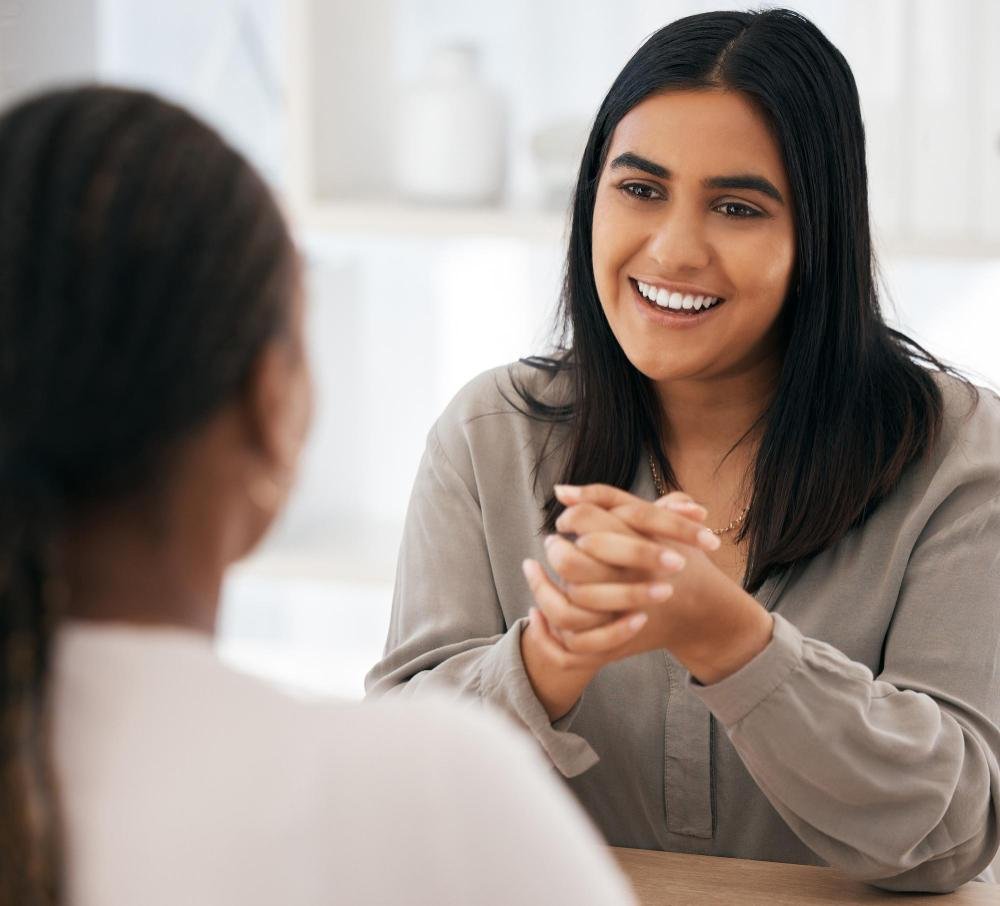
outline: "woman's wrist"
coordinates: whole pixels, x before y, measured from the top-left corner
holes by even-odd
[[[560,662],[550,656],[548,649],[539,637],[541,629],[538,623],[531,621],[523,628],[521,636],[521,653],[526,673],[533,690],[549,717],[550,722],[554,722],[567,714],[577,702],[597,672],[596,668],[576,665],[570,663],[577,658],[567,652],[564,660]]]
[[[711,626],[710,630],[700,633],[687,644],[672,652],[698,682],[708,685],[721,681],[744,667],[769,645],[773,632],[773,617],[751,596],[741,589],[723,609],[723,613],[714,612],[712,620],[706,620],[704,625]]]

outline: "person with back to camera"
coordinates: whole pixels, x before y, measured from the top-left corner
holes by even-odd
[[[599,109],[583,156],[573,207],[563,299],[563,342],[555,354],[486,373],[462,390],[433,427],[411,499],[385,656],[367,677],[372,696],[445,689],[498,704],[527,726],[611,843],[624,846],[831,866],[882,888],[946,892],[973,878],[992,880],[1000,811],[1000,402],[968,384],[883,320],[878,303],[868,217],[864,134],[856,85],[845,59],[809,20],[785,10],[704,13],[676,21],[652,35],[621,71]]]
[[[26,100],[0,117],[0,481],[4,503],[0,527],[0,905],[136,906],[370,903],[632,903],[626,884],[575,803],[552,779],[530,745],[488,715],[438,703],[379,706],[298,701],[223,667],[211,649],[221,584],[227,567],[254,547],[283,506],[310,417],[310,381],[304,353],[300,262],[275,202],[253,169],[211,129],[181,109],[143,92],[83,86]]]

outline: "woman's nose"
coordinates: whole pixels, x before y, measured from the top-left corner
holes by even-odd
[[[655,224],[647,242],[647,251],[651,258],[668,273],[703,269],[711,261],[711,249],[705,234],[705,224],[701,218],[678,207],[664,212]]]

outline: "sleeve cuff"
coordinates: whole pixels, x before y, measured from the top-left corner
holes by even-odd
[[[727,729],[738,723],[785,682],[803,661],[803,636],[792,624],[776,613],[772,613],[774,624],[772,639],[763,650],[739,670],[718,682],[706,686],[697,682],[689,675],[687,681],[688,688],[700,699]]]
[[[566,715],[553,725],[531,686],[521,657],[520,638],[527,621],[521,618],[495,643],[496,651],[481,675],[480,693],[483,700],[504,710],[530,731],[557,770],[565,777],[576,777],[599,762],[599,756],[583,737],[567,731],[580,707],[580,702]]]

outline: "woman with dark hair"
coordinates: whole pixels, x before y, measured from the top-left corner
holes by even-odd
[[[868,218],[864,133],[856,87],[845,59],[810,22],[791,11],[705,13],[676,21],[651,36],[617,77],[597,114],[583,158],[573,208],[562,308],[563,337],[558,353],[485,374],[463,389],[432,430],[411,500],[385,657],[368,677],[371,694],[447,688],[496,703],[527,726],[613,845],[831,865],[878,887],[942,892],[990,872],[1000,836],[1000,567],[1000,405],[993,394],[977,392],[883,320],[878,304]]]
[[[534,903],[627,902],[626,888],[571,798],[545,777],[530,746],[478,713],[458,714],[431,702],[418,709],[298,701],[224,668],[213,654],[211,641],[224,571],[256,544],[283,505],[309,420],[310,386],[303,344],[303,307],[298,258],[275,202],[253,169],[211,129],[184,111],[143,92],[81,87],[24,101],[0,119],[0,583],[0,906],[119,904]],[[524,822],[520,796],[532,801],[532,821]]]

